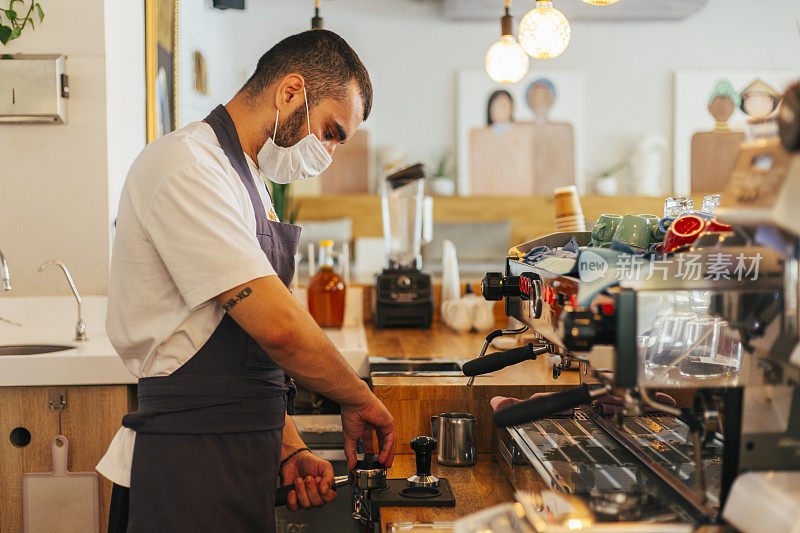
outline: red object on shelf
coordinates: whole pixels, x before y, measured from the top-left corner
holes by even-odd
[[[669,228],[664,238],[663,245],[655,250],[661,253],[669,253],[681,247],[693,244],[699,236],[706,233],[721,232],[727,232],[732,230],[731,226],[720,222],[716,219],[709,220],[693,214],[686,214],[676,219]]]
[[[610,316],[614,314],[614,303],[612,302],[604,302],[599,304],[599,306],[603,314],[607,316]]]

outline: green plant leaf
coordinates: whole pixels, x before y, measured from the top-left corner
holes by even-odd
[[[16,20],[17,16],[17,14],[14,10],[10,9],[5,10],[6,17],[11,21]]]
[[[19,37],[21,32],[21,28],[19,27],[15,27],[12,31],[10,35],[9,40],[13,40]]]
[[[292,207],[291,212],[289,216],[289,223],[294,224],[295,224],[299,216],[299,213],[302,206],[302,202],[295,202],[295,205]]]
[[[36,8],[38,13],[39,21],[40,22],[42,21],[44,17],[44,13],[40,4],[38,2],[35,4],[35,8]]]
[[[12,28],[4,25],[0,25],[0,43],[5,45],[11,40]]]

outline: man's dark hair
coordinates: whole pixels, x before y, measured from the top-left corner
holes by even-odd
[[[314,29],[290,36],[280,41],[260,58],[255,71],[241,90],[251,97],[257,96],[278,79],[291,73],[301,74],[305,80],[310,105],[325,98],[344,99],[353,80],[357,85],[361,96],[364,109],[363,120],[367,119],[371,111],[373,94],[371,82],[366,69],[358,56],[345,40],[335,33],[324,29]]]

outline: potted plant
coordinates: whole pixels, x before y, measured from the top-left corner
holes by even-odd
[[[34,15],[34,10],[39,23],[43,22],[44,13],[40,3],[34,0],[31,0],[28,6],[24,0],[10,0],[7,9],[0,8],[0,42],[4,45],[20,36],[23,30],[28,26],[35,30]]]
[[[596,194],[603,196],[615,196],[617,193],[619,184],[618,181],[617,174],[627,166],[627,161],[621,161],[612,166],[601,170],[592,177],[593,189]]]
[[[291,193],[291,184],[282,184],[272,183],[272,197],[273,207],[280,221],[282,222],[294,224],[297,219],[301,205],[294,202]]]
[[[448,149],[441,151],[434,164],[434,170],[432,175],[429,180],[431,192],[435,195],[442,196],[451,196],[455,194],[455,184],[453,177],[452,152]]]

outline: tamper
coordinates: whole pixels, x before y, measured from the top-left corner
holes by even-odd
[[[431,474],[431,465],[432,453],[436,450],[437,442],[434,438],[427,436],[420,436],[413,438],[410,442],[410,446],[415,453],[416,465],[416,474],[406,479],[410,487],[437,487],[439,484],[439,479]]]

